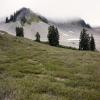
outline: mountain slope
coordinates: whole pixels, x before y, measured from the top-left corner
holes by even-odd
[[[47,45],[35,42],[24,38],[14,37],[10,35],[2,33],[4,34],[0,36],[0,100],[78,100],[100,100],[100,66],[99,68],[100,62],[100,53],[98,52],[83,52],[76,50],[58,48]]]
[[[76,30],[77,31],[82,30],[83,27],[86,28],[90,29],[93,28],[82,19],[78,18],[74,19],[73,17],[73,19],[65,21],[51,22],[52,23],[58,27],[63,30],[69,31],[70,30],[75,31]]]
[[[7,32],[11,34],[12,35],[16,35],[15,29],[17,28],[15,27],[23,27],[24,29],[24,33],[26,38],[33,39],[35,39],[35,35],[38,31],[39,32],[41,36],[41,40],[47,40],[47,36],[48,30],[49,25],[47,19],[42,16],[39,15],[31,11],[31,10],[27,8],[23,8],[15,12],[14,15],[11,16],[14,16],[15,21],[10,21],[9,23],[5,23],[5,22],[0,23],[0,30],[6,31]],[[22,23],[22,22],[24,18],[24,23]]]
[[[37,14],[30,10],[31,9],[26,8],[22,8],[12,15],[14,18],[11,19],[16,19],[9,22],[10,23],[6,23],[4,22],[0,23],[0,30],[6,31],[7,32],[11,34],[12,35],[16,35],[15,29],[19,26],[24,28],[25,39],[26,38],[34,40],[35,39],[35,35],[38,31],[40,33],[41,37],[41,41],[47,41],[48,27],[51,25],[55,25],[55,27],[57,27],[59,31],[60,36],[60,40],[59,40],[61,45],[70,46],[77,48],[79,47],[79,41],[80,33],[84,26],[88,31],[88,33],[93,34],[95,39],[96,43],[97,50],[100,50],[100,43],[99,39],[100,41],[100,36],[99,32],[94,29],[83,20],[81,19],[73,20],[62,22],[56,22],[50,21],[44,17]]]
[[[44,17],[35,13],[28,8],[22,7],[24,8],[22,8],[14,13],[14,14],[10,16],[10,19],[9,17],[7,23],[12,22],[21,21],[19,22],[24,21],[24,23],[32,24],[31,23],[31,22],[35,22],[42,21],[46,23],[48,23],[48,20]]]

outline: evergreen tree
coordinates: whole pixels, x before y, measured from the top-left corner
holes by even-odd
[[[13,21],[14,20],[14,16],[12,14],[10,17],[10,21]]]
[[[35,36],[36,36],[36,41],[39,42],[40,42],[40,35],[38,31]]]
[[[21,24],[24,25],[25,24],[27,20],[26,21],[25,15],[21,20]]]
[[[16,13],[14,13],[13,20],[14,23],[16,20]]]
[[[90,48],[90,42],[89,44],[90,40],[89,34],[86,33],[87,30],[85,29],[84,28],[81,32],[80,36],[79,49],[80,50],[89,50]]]
[[[6,19],[6,23],[9,23],[9,20],[7,16]]]
[[[91,51],[95,51],[96,47],[95,46],[95,41],[93,35],[91,35],[90,40],[90,49]]]
[[[23,37],[24,37],[24,31],[22,27],[16,27],[16,36]]]
[[[58,46],[59,44],[59,34],[58,29],[53,26],[50,26],[48,29],[48,40],[50,45],[54,46]]]

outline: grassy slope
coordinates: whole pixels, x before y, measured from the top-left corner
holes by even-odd
[[[76,50],[71,50],[53,47],[43,44],[37,43],[27,39],[20,38],[14,37],[6,34],[1,36],[0,37],[0,100],[100,100],[100,53],[98,52],[83,52]]]

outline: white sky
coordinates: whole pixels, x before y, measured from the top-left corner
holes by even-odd
[[[35,12],[39,13],[46,17],[54,19],[66,19],[72,17],[79,17],[83,19],[88,23],[92,25],[100,25],[100,0],[0,0],[1,1],[0,4],[0,17],[1,17],[12,14],[14,11],[18,10],[23,7],[27,7],[34,11]]]

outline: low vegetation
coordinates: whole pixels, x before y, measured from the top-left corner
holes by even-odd
[[[29,40],[22,37],[14,37],[7,34],[3,34],[5,35],[0,35],[0,100],[100,100],[100,52],[83,51],[73,50],[55,47],[54,47]]]

